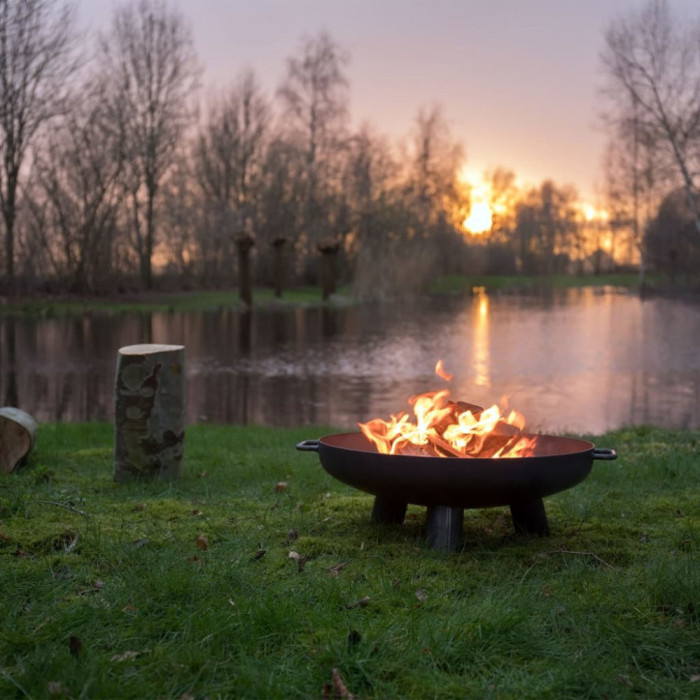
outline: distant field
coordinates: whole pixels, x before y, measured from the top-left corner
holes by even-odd
[[[81,299],[77,298],[44,298],[0,303],[0,316],[25,316],[48,317],[89,313],[103,313],[110,314],[210,310],[242,307],[237,289],[227,290],[179,292],[164,293],[160,292],[138,293]],[[474,276],[448,275],[437,278],[427,291],[432,294],[460,294],[469,292],[475,287],[484,287],[487,291],[595,286],[613,286],[634,289],[638,288],[638,276],[633,273],[608,275],[504,276]],[[281,299],[275,298],[271,288],[256,288],[253,295],[253,305],[259,307],[278,305],[301,306],[311,306],[324,305],[319,287],[303,287],[287,290]],[[330,306],[357,303],[352,297],[349,287],[344,286],[325,304]],[[654,277],[647,277],[648,282],[653,286],[660,281]]]

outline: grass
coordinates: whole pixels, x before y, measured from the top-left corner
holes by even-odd
[[[110,298],[97,297],[76,299],[72,298],[55,298],[28,299],[24,301],[7,301],[0,305],[0,317],[23,316],[46,318],[87,314],[111,314],[168,312],[179,311],[209,311],[224,308],[243,308],[237,290],[215,290],[209,291],[175,292],[154,292]],[[329,302],[322,302],[320,289],[313,287],[301,287],[284,292],[282,299],[275,298],[272,288],[256,288],[253,294],[253,305],[260,307],[283,306],[304,306],[341,305],[351,303],[347,288],[340,288],[338,294],[334,295]]]
[[[209,311],[224,308],[243,308],[237,291],[232,289],[183,292],[152,292],[112,297],[72,298],[31,298],[23,301],[7,300],[0,304],[0,318],[18,316],[44,318],[90,314],[111,314],[168,312],[181,311]],[[561,288],[608,285],[633,289],[638,287],[638,274],[624,274],[597,275],[509,276],[483,275],[478,276],[446,275],[437,278],[428,289],[431,294],[463,294],[469,292],[475,287],[483,287],[489,291],[502,290],[530,290],[548,288]],[[348,286],[342,286],[329,302],[322,302],[320,289],[316,287],[299,287],[285,291],[281,299],[276,298],[271,288],[255,288],[253,295],[253,307],[344,305],[354,303]],[[657,276],[647,276],[649,285],[654,285],[662,279]]]
[[[326,427],[291,430],[200,425],[187,428],[185,477],[175,483],[114,484],[111,477],[112,428],[105,424],[41,425],[39,443],[25,468],[0,480],[0,697],[319,698],[336,670],[350,693],[363,698],[691,698],[700,690],[700,519],[697,469],[700,432],[629,429],[594,438],[597,445],[619,450],[617,462],[596,462],[591,475],[577,487],[545,499],[553,535],[547,538],[515,537],[506,508],[466,511],[463,549],[453,555],[426,550],[421,542],[424,509],[412,506],[403,526],[379,526],[368,521],[373,499],[328,477],[315,455],[294,451],[295,442],[330,431]]]
[[[583,275],[544,275],[538,276],[516,275],[445,275],[436,279],[431,286],[431,292],[438,294],[462,294],[470,291],[475,287],[484,287],[487,291],[504,290],[533,290],[547,288],[576,288],[594,286],[611,286],[629,289],[637,289],[639,285],[639,278],[637,273],[615,273],[596,275],[591,274]],[[646,279],[647,285],[655,285],[661,282],[661,277],[656,275],[647,275]]]

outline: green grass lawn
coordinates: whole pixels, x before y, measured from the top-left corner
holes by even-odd
[[[46,298],[36,299],[30,298],[25,301],[10,300],[0,306],[0,317],[15,316],[53,317],[91,313],[112,314],[184,311],[208,311],[223,308],[243,308],[238,291],[232,289],[166,293],[156,291],[147,293],[109,297],[92,297],[83,299],[67,298]],[[328,302],[322,302],[321,289],[313,287],[299,287],[285,292],[281,298],[275,298],[272,288],[255,288],[253,295],[253,305],[257,307],[343,305],[351,303],[348,289],[342,286]]]
[[[182,311],[205,311],[223,308],[242,308],[237,289],[223,290],[201,290],[186,292],[153,292],[110,297],[70,298],[29,298],[25,301],[7,300],[0,304],[0,317],[23,316],[46,318],[69,315],[143,313]],[[487,291],[508,290],[523,290],[596,286],[614,286],[635,290],[638,286],[638,277],[636,273],[626,274],[595,275],[509,276],[483,275],[478,276],[450,275],[441,276],[434,280],[429,289],[430,294],[463,294],[469,292],[475,287],[484,287]],[[272,288],[259,287],[254,290],[253,307],[288,306],[342,306],[355,303],[349,286],[342,286],[329,302],[323,302],[320,287],[298,287],[285,291],[281,299],[275,298]],[[652,286],[660,283],[661,277],[649,275],[646,280]]]
[[[296,452],[295,442],[329,432],[323,428],[288,430],[200,425],[187,428],[185,476],[176,483],[115,484],[112,480],[112,427],[105,424],[41,425],[38,445],[25,468],[0,480],[0,698],[317,698],[336,672],[350,694],[363,698],[689,698],[700,695],[700,496],[698,432],[629,429],[593,438],[598,446],[618,449],[618,461],[596,462],[590,476],[580,485],[545,500],[553,535],[547,538],[516,537],[506,508],[466,511],[463,549],[453,555],[427,550],[422,543],[424,509],[412,506],[402,527],[371,524],[372,497],[338,483],[321,470],[316,454]]]

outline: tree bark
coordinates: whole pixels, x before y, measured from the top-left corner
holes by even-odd
[[[115,418],[114,481],[121,482],[142,478],[160,477],[169,480],[182,476],[185,414],[185,375],[184,370],[185,346],[175,345],[144,344],[123,347],[118,352],[115,389]]]
[[[13,471],[16,466],[26,457],[33,447],[36,441],[37,429],[37,423],[31,415],[17,408],[11,407],[1,407],[0,412],[0,473],[7,474]]]

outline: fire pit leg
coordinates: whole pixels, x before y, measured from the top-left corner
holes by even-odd
[[[531,534],[541,536],[549,535],[549,526],[543,500],[541,498],[530,501],[518,503],[511,503],[510,506],[511,515],[516,532],[522,534]]]
[[[463,508],[459,507],[439,506],[428,506],[427,511],[426,534],[429,547],[436,550],[455,551],[461,539],[463,523]]]
[[[407,503],[401,500],[397,500],[382,496],[376,496],[372,512],[371,521],[384,524],[403,524],[407,509]]]

